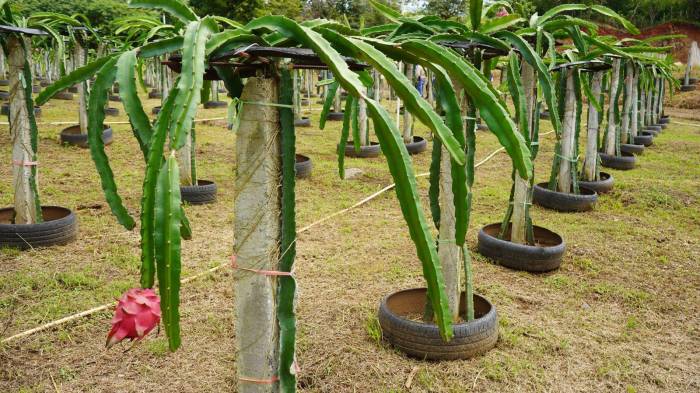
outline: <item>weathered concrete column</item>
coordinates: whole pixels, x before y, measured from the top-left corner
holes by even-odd
[[[9,34],[6,42],[9,79],[9,109],[10,135],[12,143],[12,168],[14,191],[15,224],[32,224],[37,222],[36,184],[32,184],[32,166],[27,164],[33,162],[36,156],[31,141],[31,131],[30,122],[22,76],[27,54],[22,44],[22,39]],[[31,40],[23,40],[27,51],[31,51]]]
[[[626,68],[625,83],[625,96],[622,113],[620,137],[621,143],[628,143],[628,138],[630,126],[630,117],[632,105],[634,98],[632,95],[633,91],[634,75],[634,66],[632,61],[628,61],[625,67]]]
[[[616,155],[616,150],[618,126],[615,116],[615,112],[618,106],[619,85],[621,64],[621,59],[617,58],[613,58],[613,63],[610,86],[609,106],[608,115],[607,134],[605,142],[605,153],[609,155]]]
[[[370,143],[368,135],[368,125],[367,108],[367,104],[364,99],[360,98],[358,102],[358,131],[360,139],[360,146],[369,146]]]
[[[516,174],[514,180],[513,214],[511,220],[511,242],[522,244],[527,244],[526,222],[530,191],[530,182]],[[526,62],[522,62],[521,73],[521,77],[525,98],[527,122],[529,130],[529,138],[532,140],[536,118],[534,112],[536,107],[537,93],[537,81],[534,68]]]
[[[600,114],[594,105],[589,105],[588,109],[587,132],[587,136],[585,158],[583,165],[583,176],[585,181],[595,181],[597,172],[598,144],[599,126],[600,120],[599,118]],[[591,90],[594,97],[599,98],[601,94],[602,86],[603,73],[599,71],[594,73],[591,78]]]
[[[192,153],[193,146],[192,141],[192,136],[190,131],[187,136],[185,140],[185,144],[177,151],[176,157],[180,171],[180,185],[185,186],[190,186],[194,185],[195,180],[192,171],[192,162],[193,158]],[[194,122],[193,125],[194,128]]]
[[[462,270],[461,249],[455,244],[456,222],[454,200],[454,195],[452,189],[451,163],[450,154],[443,144],[441,148],[440,175],[439,187],[440,193],[439,197],[440,211],[439,245],[438,252],[446,287],[446,293],[451,314],[456,322],[459,318],[459,307],[461,288],[460,281],[460,275]]]
[[[80,134],[86,135],[88,132],[88,100],[87,81],[78,84],[79,108],[78,107],[79,115],[79,124]],[[76,38],[73,55],[75,68],[79,68],[83,66],[85,62],[85,51],[79,39]]]
[[[238,193],[234,202],[234,248],[238,266],[242,268],[269,270],[278,270],[281,210],[280,192],[281,176],[281,155],[279,114],[276,106],[246,105],[242,111],[236,144],[236,160],[235,189]],[[278,391],[278,383],[255,383],[250,380],[271,380],[277,375],[279,338],[279,332],[276,317],[277,280],[272,277],[237,269],[235,276],[235,334],[237,352],[238,393],[265,393]],[[244,101],[278,103],[278,80],[255,77],[248,80],[241,97]]]
[[[631,120],[630,135],[631,133],[632,138],[638,136],[639,128],[639,71],[635,65],[633,65],[634,74],[633,78],[634,78],[632,87],[633,87],[632,99]]]
[[[574,82],[574,72],[578,72],[574,68],[566,69],[566,82],[565,103],[564,116],[562,120],[561,153],[561,161],[559,169],[557,190],[561,192],[568,193],[572,193],[572,166],[576,149],[575,142],[576,112],[576,98]]]
[[[413,143],[413,117],[408,109],[404,104],[403,123],[403,137],[404,143]],[[411,83],[413,86],[413,76],[414,74],[413,69],[413,65],[411,64],[404,63],[405,73],[406,77]]]

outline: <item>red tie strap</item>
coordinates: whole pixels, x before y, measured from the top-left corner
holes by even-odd
[[[237,265],[236,261],[236,257],[234,254],[231,258],[231,265],[234,269],[246,271],[266,276],[293,276],[292,272],[277,271],[271,270],[265,270],[246,268],[241,267]]]

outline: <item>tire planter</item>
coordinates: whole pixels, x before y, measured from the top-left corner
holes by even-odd
[[[668,116],[663,116],[659,119],[659,123],[663,125],[668,125],[670,122],[670,117]]]
[[[488,131],[490,130],[487,124],[478,123],[476,127],[477,130],[480,131]]]
[[[344,117],[344,112],[329,112],[327,115],[327,121],[342,121]]]
[[[311,158],[300,154],[296,154],[296,158],[295,167],[296,178],[307,178],[311,176],[312,170],[313,165],[312,164]]]
[[[0,108],[0,115],[4,115],[5,116],[9,115],[9,103],[3,103],[1,107]],[[34,109],[34,113],[35,117],[40,117],[42,113],[41,107],[35,106]]]
[[[693,85],[698,83],[698,78],[689,78],[689,82],[688,80],[689,85]],[[680,78],[679,81],[681,84],[685,83],[685,78]]]
[[[9,92],[7,91],[0,91],[0,100],[7,101],[9,98]]]
[[[9,80],[5,79],[0,79],[0,86],[9,86]]]
[[[162,97],[162,93],[160,91],[156,90],[151,90],[148,95],[149,99],[153,99],[160,98]]]
[[[504,239],[497,238],[501,227],[501,223],[495,223],[483,227],[478,233],[478,252],[500,265],[516,270],[532,272],[545,272],[554,270],[560,267],[566,248],[564,240],[557,234],[545,228],[534,226],[533,229],[536,246],[512,243],[509,239],[511,235],[509,227]]]
[[[609,193],[614,187],[614,179],[612,175],[604,172],[600,172],[600,181],[589,181],[579,180],[579,186],[592,190],[599,194]]]
[[[634,137],[634,144],[639,144],[644,146],[647,147],[651,146],[653,143],[654,138],[653,134],[652,134],[648,132],[641,132],[637,135],[639,136]]]
[[[680,89],[682,93],[683,92],[687,92],[696,90],[696,85],[682,85]]]
[[[76,86],[72,86],[68,88],[67,91],[71,93],[75,93],[74,94],[78,93],[78,87]]]
[[[45,80],[41,80],[43,81],[40,81],[40,86],[42,87],[46,87],[50,85],[51,85],[51,83]]]
[[[601,160],[601,164],[603,167],[621,170],[630,170],[635,168],[636,162],[636,157],[632,154],[623,152],[621,156],[610,155],[603,153],[599,153]]]
[[[39,86],[37,85],[33,85],[35,86],[32,86],[32,92],[36,94],[40,93],[42,90],[43,89]]]
[[[77,220],[75,214],[70,210],[66,208],[54,206],[42,206],[41,209],[44,222],[35,224],[11,224],[12,217],[14,213],[14,208],[8,208],[0,209],[0,248],[5,247],[24,249],[57,245],[65,245],[75,240],[77,236],[78,230]]]
[[[119,109],[117,108],[107,107],[109,108],[105,108],[105,115],[110,116],[118,116],[119,114]]]
[[[63,91],[56,94],[52,97],[53,99],[62,100],[73,100],[73,93],[72,93],[68,91]]]
[[[626,153],[637,155],[642,155],[645,149],[645,146],[640,144],[620,144],[621,152]]]
[[[161,110],[161,106],[157,106],[152,109],[152,114],[157,115]]]
[[[534,185],[533,198],[533,202],[543,207],[563,212],[583,212],[592,210],[597,202],[598,196],[596,192],[584,187],[580,187],[580,194],[565,193],[556,191],[552,191],[547,188],[547,183],[542,183]]]
[[[382,331],[383,339],[399,350],[411,357],[428,360],[448,360],[467,359],[485,353],[494,347],[498,339],[498,321],[496,309],[489,301],[478,295],[473,296],[475,316],[473,321],[453,324],[453,331],[454,335],[451,341],[447,343],[441,338],[438,327],[434,324],[420,322],[409,319],[410,316],[423,314],[426,301],[426,288],[420,288],[400,291],[387,296],[381,301],[378,312],[378,318]],[[464,308],[464,292],[459,307]]]
[[[309,127],[311,126],[311,122],[310,118],[306,117],[301,117],[303,118],[294,120],[294,123],[295,127]]]
[[[305,106],[311,105],[310,104],[310,103],[308,99],[303,99],[300,101],[300,105]]]
[[[109,95],[109,101],[116,102],[121,102],[121,97],[118,95]]]
[[[189,186],[181,186],[180,188],[182,200],[193,205],[198,205],[214,203],[216,200],[217,186],[213,181],[203,180],[198,180],[197,185]]]
[[[87,134],[80,134],[80,125],[75,125],[70,127],[63,129],[60,134],[60,144],[66,144],[76,146],[83,148],[89,148]],[[112,128],[107,125],[104,125],[104,129],[102,137],[103,142],[105,146],[111,144],[113,140],[113,132]]]
[[[356,152],[352,141],[348,141],[345,148],[345,157],[364,158],[376,158],[381,154],[381,150],[380,146],[378,142],[370,142],[370,146],[361,146],[359,154]]]
[[[642,129],[642,133],[644,132],[648,132],[653,134],[655,136],[662,132],[662,127],[658,125],[649,125],[651,126],[646,126]]]
[[[413,142],[406,144],[405,145],[408,151],[408,153],[412,155],[421,153],[427,150],[428,146],[427,142],[423,137],[413,135]]]
[[[545,120],[549,120],[550,118],[550,112],[548,111],[542,111],[540,114],[540,119]]]
[[[228,103],[223,101],[208,101],[203,104],[204,109],[224,108],[228,107]]]

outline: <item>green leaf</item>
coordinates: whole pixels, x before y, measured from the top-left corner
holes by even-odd
[[[584,10],[588,9],[588,6],[584,4],[562,4],[564,5],[557,6],[550,9],[541,16],[536,19],[537,25],[541,26],[545,22],[563,12],[576,11]]]
[[[600,5],[592,5],[590,9],[594,11],[608,17],[618,22],[629,32],[636,35],[640,33],[639,29],[630,21],[611,9],[607,7]]]
[[[144,45],[138,49],[138,56],[141,58],[146,58],[157,57],[165,54],[172,53],[178,51],[182,48],[184,40],[180,35],[176,37],[168,38],[153,42]]]
[[[107,63],[114,59],[118,55],[113,55],[101,58],[91,63],[79,68],[45,88],[36,98],[36,105],[41,106],[50,100],[54,95],[75,85],[83,82],[89,79],[103,67]]]
[[[462,147],[455,138],[452,132],[445,124],[429,103],[421,97],[417,90],[407,78],[396,67],[392,61],[381,52],[372,46],[362,41],[342,36],[329,30],[324,30],[324,36],[343,49],[346,54],[366,62],[382,74],[403,102],[407,109],[419,120],[433,131],[445,146],[457,163],[463,165],[465,161],[465,155]]]
[[[170,350],[174,351],[180,346],[179,305],[180,278],[181,272],[181,236],[180,232],[181,220],[181,203],[179,175],[179,169],[173,152],[164,164],[159,174],[156,188],[155,205],[155,255],[159,288],[161,312]]]
[[[181,78],[177,86],[180,93],[176,98],[170,128],[171,142],[174,149],[179,149],[184,145],[195,116],[197,108],[201,100],[201,92],[206,64],[205,50],[207,41],[212,34],[216,32],[217,27],[212,18],[205,18],[200,21],[190,22],[187,27],[183,47]]]
[[[104,107],[107,102],[108,92],[111,88],[116,76],[116,66],[118,58],[110,57],[97,73],[95,82],[90,95],[88,109],[88,141],[91,154],[101,180],[101,185],[107,201],[113,213],[121,225],[130,230],[134,228],[135,224],[134,220],[129,214],[118,194],[114,176],[104,149],[102,137],[104,129]]]
[[[481,26],[482,14],[483,4],[483,0],[469,0],[469,16],[472,30],[480,31]]]
[[[520,134],[515,130],[516,128],[505,107],[501,105],[500,101],[479,70],[451,51],[447,51],[443,48],[431,42],[425,41],[411,41],[403,44],[402,48],[415,55],[420,56],[442,67],[463,86],[470,98],[479,110],[482,117],[511,158],[515,167],[523,179],[529,179],[532,175],[532,165],[529,148]]]
[[[295,143],[294,114],[292,108],[280,108],[282,165],[281,212],[281,227],[280,246],[281,254],[278,270],[285,272],[292,272],[296,254],[295,188]],[[296,388],[296,375],[291,371],[294,366],[295,356],[296,322],[294,306],[295,302],[296,283],[294,277],[282,276],[278,278],[277,309],[277,316],[280,332],[280,346],[278,374],[280,385],[280,391],[284,393],[294,393]],[[279,96],[279,104],[289,105],[293,104],[293,82],[288,69],[282,67]]]
[[[174,87],[170,92],[164,103],[156,121],[148,150],[148,157],[142,190],[141,207],[141,284],[142,288],[150,288],[154,286],[155,264],[155,221],[154,217],[156,185],[158,177],[163,161],[163,154],[168,132],[168,126],[172,112],[175,98],[179,91]]]
[[[134,135],[138,142],[145,159],[147,160],[148,154],[148,149],[152,132],[150,120],[144,110],[137,91],[135,70],[137,62],[136,50],[125,52],[120,56],[117,64],[117,75],[116,79],[119,84],[119,94],[130,121]]]
[[[368,111],[374,122],[374,130],[388,163],[389,169],[396,184],[395,190],[399,201],[404,218],[408,225],[410,235],[416,246],[418,257],[422,263],[423,269],[423,275],[427,283],[428,295],[435,313],[437,325],[444,340],[449,341],[453,336],[451,316],[445,293],[445,285],[434,240],[431,234],[422,209],[410,157],[402,140],[401,134],[385,109],[375,101],[367,100]]]
[[[479,28],[479,32],[484,34],[488,34],[507,29],[511,27],[524,22],[526,20],[515,14],[511,14],[503,17],[490,19]]]
[[[383,16],[387,19],[392,22],[397,22],[402,16],[400,12],[396,10],[377,0],[369,0],[370,4]]]
[[[324,104],[320,116],[320,120],[319,127],[322,131],[325,127],[326,120],[331,107],[333,106],[333,102],[339,86],[338,82],[334,82],[327,88],[327,93],[324,99]]]
[[[161,10],[168,13],[186,24],[199,19],[192,9],[178,0],[129,0],[129,6],[133,8],[140,8]]]
[[[512,44],[520,53],[524,61],[531,65],[536,70],[543,95],[549,108],[555,108],[557,100],[556,97],[555,87],[548,69],[545,65],[541,58],[529,44],[523,39],[517,35],[511,32],[501,32],[496,35]],[[550,120],[555,131],[558,132],[561,128],[561,123],[559,115],[550,110]]]

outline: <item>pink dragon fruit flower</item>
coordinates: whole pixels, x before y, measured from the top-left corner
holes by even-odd
[[[501,17],[508,16],[509,14],[507,10],[503,7],[501,7],[499,11],[496,14],[497,17]]]
[[[126,338],[140,340],[158,325],[161,319],[160,300],[157,294],[151,289],[134,288],[127,291],[118,301],[112,323],[112,327],[107,336],[107,340],[106,347],[110,347]]]

